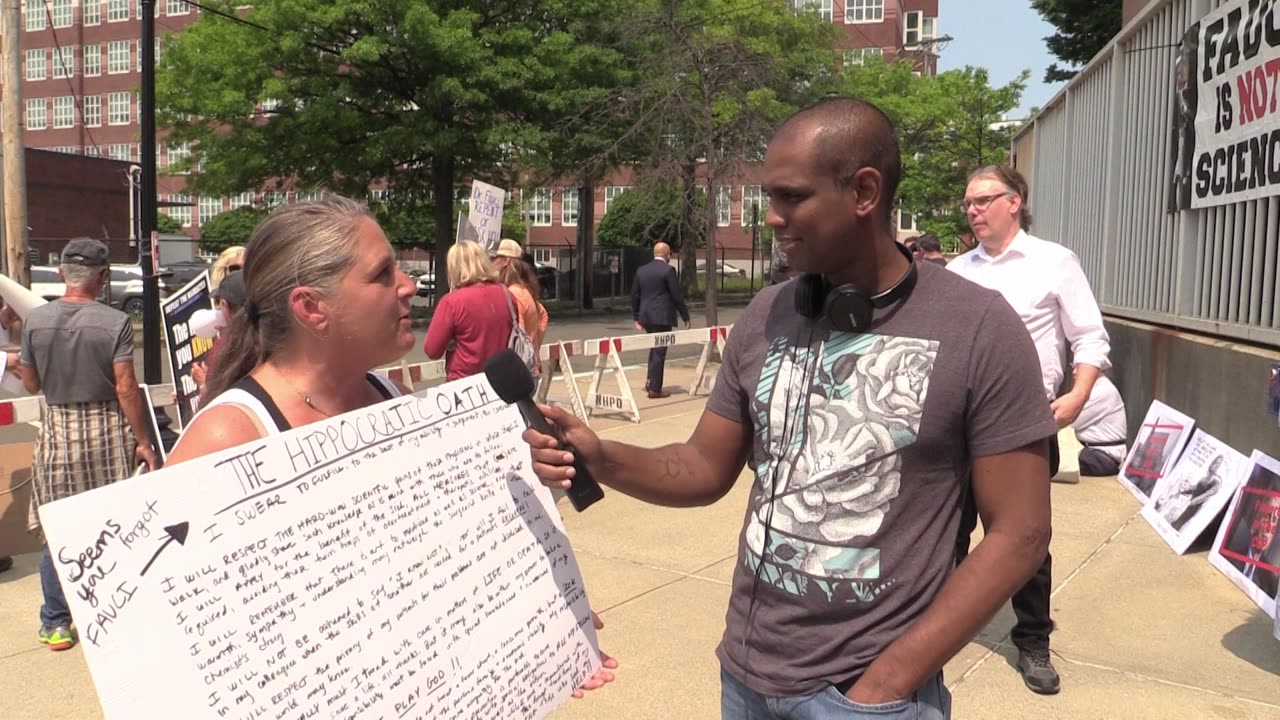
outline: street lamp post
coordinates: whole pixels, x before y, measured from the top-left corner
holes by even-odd
[[[157,217],[156,186],[155,69],[155,0],[139,0],[139,12],[142,25],[139,49],[141,64],[141,82],[139,106],[140,124],[140,160],[141,170],[138,226],[139,230],[139,258],[143,274],[143,347],[144,381],[148,384],[159,384],[162,379],[160,344],[159,288],[157,275],[159,268],[155,266],[153,245]]]

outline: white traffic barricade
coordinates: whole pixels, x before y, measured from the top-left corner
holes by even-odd
[[[620,355],[625,337],[620,338],[601,338],[584,341],[583,355],[596,357],[591,381],[588,390],[587,418],[597,409],[610,410],[624,414],[634,422],[639,422],[639,411],[627,379]],[[605,371],[614,371],[621,395],[613,395],[599,392]]]
[[[417,391],[419,383],[431,380],[444,379],[446,375],[444,360],[436,360],[410,364],[403,360],[399,366],[392,366],[376,369],[374,372],[406,386],[412,391]]]
[[[696,396],[707,382],[707,372],[712,345],[722,352],[731,326],[672,331],[663,333],[648,333],[584,341],[584,355],[594,355],[596,359],[588,392],[588,415],[594,410],[610,410],[624,414],[634,422],[639,422],[639,411],[629,384],[620,356],[623,351],[640,351],[694,344],[704,345],[688,393]],[[606,372],[614,372],[621,395],[610,395],[599,391]]]
[[[537,401],[545,404],[552,384],[557,375],[563,380],[568,393],[568,398],[573,414],[589,425],[590,423],[577,382],[571,360],[572,356],[583,354],[583,341],[560,341],[553,343],[543,344],[539,350],[542,371],[537,388]]]
[[[705,384],[709,393],[714,381],[714,374],[708,376],[707,371],[711,356],[711,350],[714,345],[719,357],[723,357],[724,347],[732,325],[712,327],[704,330],[683,332],[706,332],[707,336],[695,372],[695,377],[689,392],[690,395],[697,395],[702,389]]]

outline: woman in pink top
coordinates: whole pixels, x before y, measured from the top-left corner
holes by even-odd
[[[505,288],[498,282],[498,274],[481,246],[474,242],[464,241],[451,247],[447,255],[447,273],[450,290],[439,302],[431,319],[424,342],[424,352],[431,359],[445,358],[447,381],[481,373],[487,358],[507,347],[513,326]]]

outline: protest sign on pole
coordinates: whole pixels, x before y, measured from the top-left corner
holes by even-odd
[[[476,180],[472,184],[471,198],[469,204],[468,220],[475,232],[478,243],[490,254],[495,252],[501,239],[501,231],[505,202],[505,191],[495,186]]]
[[[211,339],[199,336],[191,330],[190,322],[198,310],[212,310],[213,306],[211,295],[209,272],[205,271],[173,294],[161,301],[161,312],[165,329],[170,364],[175,392],[175,404],[178,410],[180,426],[185,427],[199,409],[199,390],[191,374],[193,366],[207,354],[213,343]]]
[[[1280,33],[1275,30],[1280,11],[1274,2],[1228,0],[1191,27],[1182,45],[1182,57],[1177,77],[1180,114],[1195,118],[1193,131],[1184,135],[1192,150],[1174,163],[1175,187],[1182,196],[1189,195],[1189,208],[1203,208],[1280,194]],[[1181,182],[1189,184],[1189,193],[1177,184]]]
[[[283,717],[382,718],[544,718],[600,667],[600,655],[582,577],[550,492],[533,475],[519,410],[501,402],[481,374],[325,420],[41,506],[40,516],[106,719]]]

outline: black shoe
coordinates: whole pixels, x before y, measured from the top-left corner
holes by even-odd
[[[12,568],[13,564],[13,560],[11,556],[0,556],[0,572],[5,572]]]
[[[1059,675],[1051,662],[1048,648],[1042,649],[1020,649],[1017,663],[1017,667],[1027,687],[1035,693],[1049,695],[1058,693],[1060,689],[1060,679]]]

